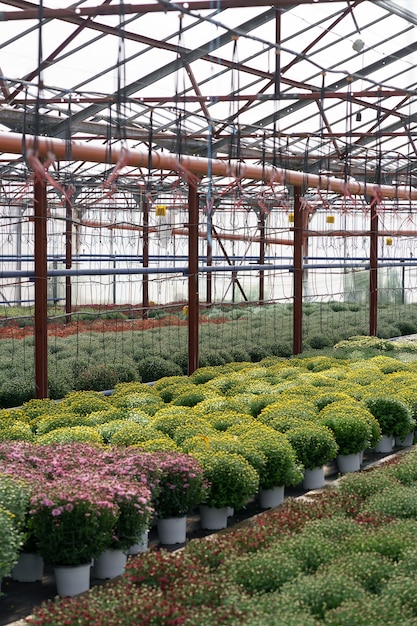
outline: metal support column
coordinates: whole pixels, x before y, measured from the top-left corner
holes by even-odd
[[[258,217],[259,239],[260,239],[259,246],[259,264],[264,266],[265,260],[265,214],[261,209]],[[263,304],[265,299],[265,274],[264,270],[260,270],[259,275],[259,304]]]
[[[143,200],[143,267],[149,267],[149,199],[145,196]],[[149,275],[145,273],[142,278],[142,318],[147,320],[149,309]]]
[[[370,203],[370,266],[369,287],[370,291],[369,308],[369,322],[370,336],[377,336],[378,316],[378,229],[379,227],[377,209],[378,206],[376,198],[372,197]]]
[[[66,269],[72,269],[72,263],[72,207],[71,203],[67,198],[66,203],[66,217],[65,240],[65,265]],[[65,276],[65,308],[66,312],[65,319],[65,323],[71,323],[72,319],[72,291],[71,276]]]
[[[206,304],[211,306],[212,302],[212,272],[206,272]],[[213,255],[212,236],[207,236],[206,257],[206,263],[208,267],[211,267],[213,263]],[[209,234],[212,235],[212,233]]]
[[[304,213],[300,204],[301,186],[294,186],[294,260],[293,283],[293,354],[296,355],[302,353],[303,316],[303,256],[304,234]]]
[[[189,235],[188,242],[188,342],[188,375],[192,373],[199,367],[199,304],[198,281],[198,211],[199,209],[197,187],[195,183],[189,181],[188,194],[188,217],[189,221],[188,228]]]
[[[42,180],[35,180],[34,189],[34,223],[35,255],[34,261],[35,275],[35,316],[34,320],[35,348],[35,397],[39,399],[48,397],[47,319],[47,209],[46,182]]]

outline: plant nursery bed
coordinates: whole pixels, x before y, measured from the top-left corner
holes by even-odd
[[[56,588],[52,569],[47,566],[43,577],[41,581],[33,583],[16,582],[9,578],[3,579],[0,600],[0,626],[24,626],[28,623],[24,619],[30,615],[35,607],[40,606],[44,601],[55,598]],[[187,517],[187,542],[196,539],[201,539],[217,533],[225,533],[250,523],[256,516],[264,514],[266,509],[261,509],[256,498],[250,500],[244,508],[238,511],[228,519],[228,528],[220,531],[202,530],[200,523],[200,518],[197,511]],[[370,451],[366,452],[361,470],[362,471],[377,465],[388,457],[399,456],[410,449],[397,448],[394,453],[380,454]],[[171,551],[180,549],[186,544],[177,544],[173,546],[162,546],[159,542],[155,526],[149,533],[149,550],[156,550],[165,549]],[[340,476],[335,461],[326,466],[325,471],[326,484],[324,489],[330,489]],[[285,488],[285,497],[295,498],[305,496],[307,492],[301,486]],[[91,586],[106,584],[106,581],[92,578]],[[315,492],[308,492],[313,496]]]

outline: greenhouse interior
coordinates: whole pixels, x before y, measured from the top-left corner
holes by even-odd
[[[0,626],[417,626],[417,0],[0,0]]]
[[[0,3],[1,61],[0,147],[1,337],[10,343],[0,379],[6,383],[10,370],[24,372],[23,396],[58,397],[67,389],[58,355],[63,337],[72,336],[71,359],[75,370],[94,360],[117,363],[156,356],[155,377],[171,361],[173,371],[191,374],[197,367],[227,360],[258,360],[269,353],[285,356],[301,354],[305,348],[324,347],[353,335],[392,337],[417,332],[417,263],[415,251],[416,153],[416,4],[411,0],[285,0],[248,2],[237,0],[144,1],[140,3],[78,1],[73,3],[12,0]],[[101,355],[78,356],[87,336],[101,336]],[[110,343],[103,336],[110,327],[119,329]],[[152,340],[141,339],[144,329],[152,327]]]

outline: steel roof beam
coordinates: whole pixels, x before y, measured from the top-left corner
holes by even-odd
[[[227,32],[197,48],[196,50],[181,50],[182,61],[178,58],[155,71],[122,88],[120,96],[117,92],[113,94],[115,98],[120,98],[127,97],[136,91],[152,84],[176,71],[183,66],[184,63],[191,63],[196,60],[203,58],[208,52],[221,47],[231,41],[231,34]],[[239,27],[240,31],[248,32],[260,26],[273,17],[274,9],[269,10],[247,21]],[[97,114],[104,108],[104,105],[95,104],[81,111],[74,114],[71,119],[71,127],[76,130],[78,121],[84,120]],[[54,136],[64,136],[67,127],[65,122],[56,125],[54,132]],[[160,47],[168,49],[164,44],[155,40],[154,44]],[[169,45],[173,52],[178,53],[178,46]]]
[[[185,3],[181,2],[165,5],[158,3],[153,4],[143,3],[139,4],[123,3],[123,14],[142,13],[165,13],[169,11],[177,11],[183,8],[188,12],[197,10],[224,10],[230,8],[239,8],[252,7],[254,3],[243,0],[217,0],[213,6],[213,0],[190,0]],[[120,14],[120,2],[118,5],[89,7],[78,7],[59,9],[43,8],[42,14],[45,19],[59,19],[92,17],[97,15],[106,16]],[[22,11],[0,11],[0,21],[35,20],[39,18],[39,9],[25,8],[21,5],[30,3],[8,2],[6,1],[2,3],[22,7]],[[314,4],[317,0],[256,0],[256,6],[273,6],[279,8],[292,8],[298,5]],[[335,0],[320,0],[321,3],[331,3]]]
[[[417,52],[417,42],[413,42],[412,44],[408,45],[392,54],[388,55],[364,68],[356,73],[356,77],[366,77],[373,74],[383,67],[395,62],[399,59]],[[270,125],[278,115],[281,121],[286,116],[300,110],[305,107],[308,101],[304,99],[281,109],[277,112],[258,121],[258,123],[264,127]],[[328,86],[327,89],[333,92],[337,89],[342,89],[351,84],[352,76],[346,76]],[[310,87],[312,90],[319,94],[321,90],[317,87]],[[305,89],[309,89],[309,85],[305,85]],[[245,132],[244,126],[241,131]]]
[[[390,13],[404,19],[407,22],[413,24],[417,26],[417,14],[414,12],[404,8],[400,6],[391,0],[373,0],[375,4],[382,8],[386,10]]]

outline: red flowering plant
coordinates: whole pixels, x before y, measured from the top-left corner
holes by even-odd
[[[204,478],[204,472],[198,461],[190,455],[172,452],[166,453],[162,452],[155,454],[161,474],[157,491],[153,500],[156,515],[159,519],[171,517],[181,517],[193,510],[196,506],[204,501],[208,489],[208,485]]]

